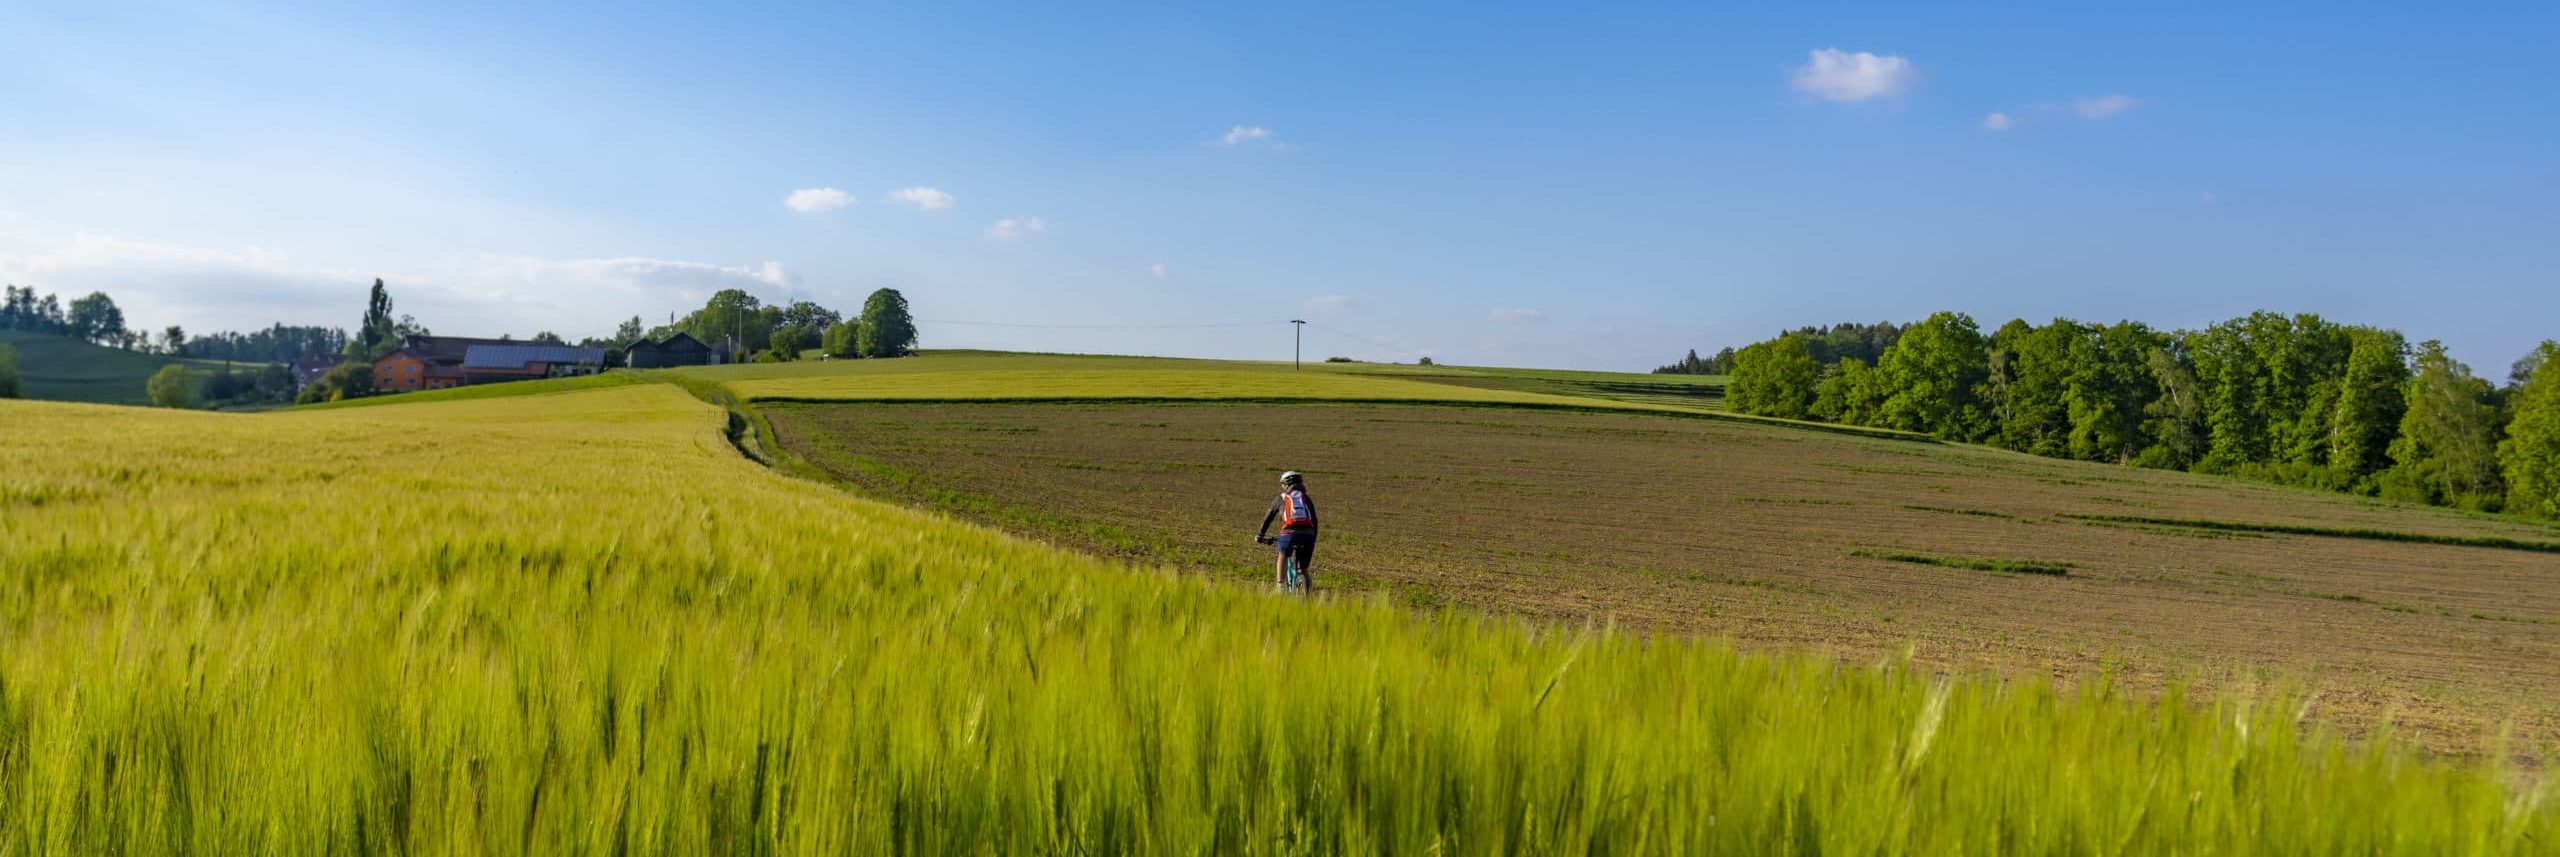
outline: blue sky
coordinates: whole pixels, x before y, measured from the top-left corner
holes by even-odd
[[[871,288],[897,286],[917,308],[926,345],[1286,358],[1290,317],[1310,319],[1310,355],[1634,370],[1799,324],[1917,317],[1947,307],[1982,319],[2072,317],[2192,326],[2266,307],[2438,337],[2492,378],[2560,322],[2560,6],[2144,6],[2076,11],[2039,3],[1944,10],[1816,6],[1229,4],[702,5],[50,3],[0,4],[0,278],[53,291],[110,291],[138,325],[354,324],[371,278],[385,277],[402,309],[441,333],[596,334],[635,314],[660,321],[723,286],[852,309]]]

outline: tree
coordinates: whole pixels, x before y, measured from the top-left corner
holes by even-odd
[[[397,344],[396,322],[393,315],[393,302],[383,281],[378,277],[371,286],[367,308],[358,331],[357,341],[361,343],[368,357],[376,358],[391,351]]]
[[[1726,405],[1741,413],[1796,419],[1810,418],[1822,371],[1807,349],[1804,337],[1791,333],[1775,339],[1753,344],[1738,351],[1726,393]]]
[[[2379,471],[2389,465],[2388,451],[2396,435],[2405,433],[2404,414],[2415,397],[2409,360],[2410,350],[2405,337],[2394,331],[2360,327],[2348,329],[2351,345],[2342,373],[2329,425],[2327,461],[2332,469],[2359,477]],[[2437,356],[2441,358],[2441,346],[2436,347]]]
[[[2166,346],[2168,338],[2137,322],[2124,321],[2104,328],[2088,328],[2070,343],[2070,355],[2075,368],[2067,380],[2064,395],[2070,428],[2068,447],[2070,456],[2084,460],[2129,463],[2151,442],[2145,432],[2145,406],[2161,394],[2147,361],[2151,351]]]
[[[178,325],[170,325],[164,329],[162,339],[166,353],[171,356],[185,356],[187,352],[187,339],[182,327]]]
[[[804,347],[817,346],[819,337],[817,331],[798,324],[786,324],[774,329],[770,337],[768,352],[774,354],[778,361],[797,360]]]
[[[915,349],[917,333],[906,299],[895,289],[883,288],[872,293],[866,301],[857,335],[857,348],[864,357],[893,357],[907,355]]]
[[[2516,370],[2522,375],[2512,397],[2513,416],[2507,427],[2507,437],[2498,447],[2498,459],[2508,490],[2506,510],[2546,518],[2560,518],[2560,342],[2544,341]]]
[[[1652,373],[1659,374],[1721,375],[1730,373],[1732,364],[1737,352],[1733,347],[1725,347],[1711,357],[1702,359],[1694,349],[1690,350],[1684,358],[1671,364],[1656,368]]]
[[[147,381],[147,390],[150,400],[157,406],[171,408],[185,408],[193,405],[197,396],[198,378],[184,364],[172,363],[164,366]]]
[[[548,330],[540,330],[527,341],[535,344],[552,345],[567,345],[566,340],[556,333]]]
[[[1879,376],[1865,361],[1852,357],[1843,360],[1827,372],[1817,387],[1811,411],[1818,418],[1852,425],[1874,425],[1880,420],[1882,403],[1888,393],[1879,382]]]
[[[642,318],[636,315],[618,325],[613,338],[613,343],[618,346],[627,346],[644,338],[646,331]]]
[[[128,334],[123,315],[110,297],[101,292],[94,292],[71,303],[68,319],[71,334],[86,341],[113,346],[123,342]]]
[[[1882,423],[1890,427],[1927,433],[1951,440],[1977,440],[1989,435],[1993,424],[1978,395],[1990,376],[1987,344],[1973,319],[1962,313],[1940,312],[1901,331],[1899,339],[1884,351],[1877,368],[1891,393],[1882,406]]]
[[[1994,438],[2001,447],[2057,458],[2069,452],[2070,410],[2066,395],[2080,367],[2075,362],[2075,344],[2095,332],[2077,322],[2059,318],[2040,328],[2015,319],[1998,330],[1990,340],[1981,399],[1997,433]]]
[[[39,315],[37,297],[34,288],[9,285],[0,290],[0,316],[0,329],[39,331],[44,329],[44,319]]]
[[[348,361],[331,369],[319,379],[306,386],[295,401],[305,404],[363,397],[374,392],[372,366],[366,362]]]
[[[860,325],[858,320],[841,322],[828,327],[822,335],[822,350],[829,356],[835,358],[857,358],[861,356],[858,345],[858,338]]]
[[[259,401],[283,403],[292,400],[294,379],[291,370],[283,363],[271,363],[257,370],[252,392]]]
[[[2393,464],[2378,480],[2381,493],[2387,498],[2479,508],[2494,508],[2499,500],[2494,408],[2489,402],[2490,386],[2461,363],[2450,358],[2441,342],[2430,340],[2420,345],[2414,373],[2404,384],[2404,409],[2387,453]]]
[[[22,398],[23,394],[21,386],[21,377],[17,362],[17,353],[14,346],[6,343],[0,343],[0,399]]]
[[[704,307],[687,316],[679,326],[699,341],[715,344],[735,338],[742,347],[752,350],[767,348],[776,313],[767,313],[759,300],[741,289],[723,289],[709,298]]]
[[[817,304],[805,301],[795,301],[777,311],[776,326],[793,325],[801,327],[814,334],[843,320],[840,314]]]
[[[67,333],[70,329],[68,319],[57,297],[48,293],[37,305],[33,316],[35,325],[27,329],[38,331],[54,333]]]
[[[186,354],[198,358],[267,363],[286,363],[306,357],[343,353],[349,337],[345,331],[332,328],[275,324],[266,329],[246,332],[220,332],[189,337],[186,342]]]

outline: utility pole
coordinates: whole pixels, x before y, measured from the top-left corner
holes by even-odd
[[[1302,360],[1303,326],[1307,323],[1303,320],[1290,320],[1295,327],[1295,339],[1293,345],[1293,370],[1302,370]]]

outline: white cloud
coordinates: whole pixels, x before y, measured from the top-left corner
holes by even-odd
[[[888,197],[895,201],[914,204],[925,210],[947,210],[954,206],[955,198],[945,191],[928,187],[912,187],[891,192]]]
[[[1037,216],[1001,219],[990,225],[985,232],[987,237],[999,240],[1011,240],[1033,233],[1045,232],[1048,224],[1045,218]]]
[[[1249,141],[1273,141],[1273,132],[1267,128],[1258,126],[1235,125],[1220,139],[1223,145],[1232,146]]]
[[[1902,94],[1917,83],[1918,71],[1906,58],[1894,55],[1881,56],[1866,52],[1848,53],[1833,49],[1821,49],[1810,52],[1810,62],[1794,71],[1793,84],[1797,90],[1831,101],[1856,102]]]
[[[2017,121],[2008,114],[2001,112],[1994,112],[1987,115],[1981,122],[1980,126],[1983,130],[1992,131],[2005,131],[2013,129],[2017,125]]]
[[[399,271],[363,271],[307,261],[276,250],[254,246],[227,248],[175,246],[84,232],[65,237],[0,231],[0,280],[62,295],[65,300],[92,291],[104,291],[116,300],[132,327],[153,328],[173,323],[197,329],[264,327],[275,322],[348,324],[352,319],[332,319],[338,310],[360,314],[364,290],[376,276],[398,281],[411,279]]]
[[[1355,300],[1347,296],[1336,294],[1328,294],[1309,298],[1304,303],[1304,308],[1310,311],[1330,313],[1355,305]]]
[[[2101,96],[2077,98],[2073,106],[2076,113],[2086,119],[2104,119],[2120,115],[2132,109],[2137,104],[2134,98],[2120,94],[2111,94]]]
[[[1529,322],[1542,320],[1545,314],[1541,311],[1527,308],[1497,307],[1492,310],[1490,314],[1492,320],[1506,322]]]
[[[779,262],[768,261],[757,264],[734,266],[643,257],[624,257],[558,260],[524,256],[481,255],[471,270],[473,280],[512,283],[548,289],[587,287],[639,292],[664,291],[687,297],[706,297],[720,289],[761,287],[785,290],[795,289],[800,281],[797,274]]]
[[[1153,277],[1160,279],[1167,278],[1168,275],[1166,265],[1160,261],[1150,266],[1150,271]]]
[[[839,189],[829,187],[825,188],[810,188],[794,190],[784,199],[784,205],[792,210],[804,213],[820,213],[836,210],[854,204],[854,197]]]

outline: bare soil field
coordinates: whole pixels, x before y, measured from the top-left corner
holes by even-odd
[[[2560,528],[2216,478],[2041,459],[1985,449],[1866,438],[1706,419],[1474,407],[1343,405],[836,404],[767,407],[782,445],[867,493],[899,498],[1085,549],[1239,580],[1268,575],[1268,554],[1248,541],[1283,467],[1305,471],[1326,523],[1313,571],[1320,590],[1381,593],[1420,608],[1453,607],[1556,621],[1730,637],[1745,644],[1828,651],[1862,661],[1913,650],[1925,664],[2157,687],[2176,679],[2221,688],[2282,681],[2311,687],[2315,710],[2356,732],[2388,727],[2443,752],[2489,752],[2503,724],[2513,729],[2512,755],[2560,745],[2560,552]],[[2255,531],[2254,526],[2356,532],[2357,536]]]

